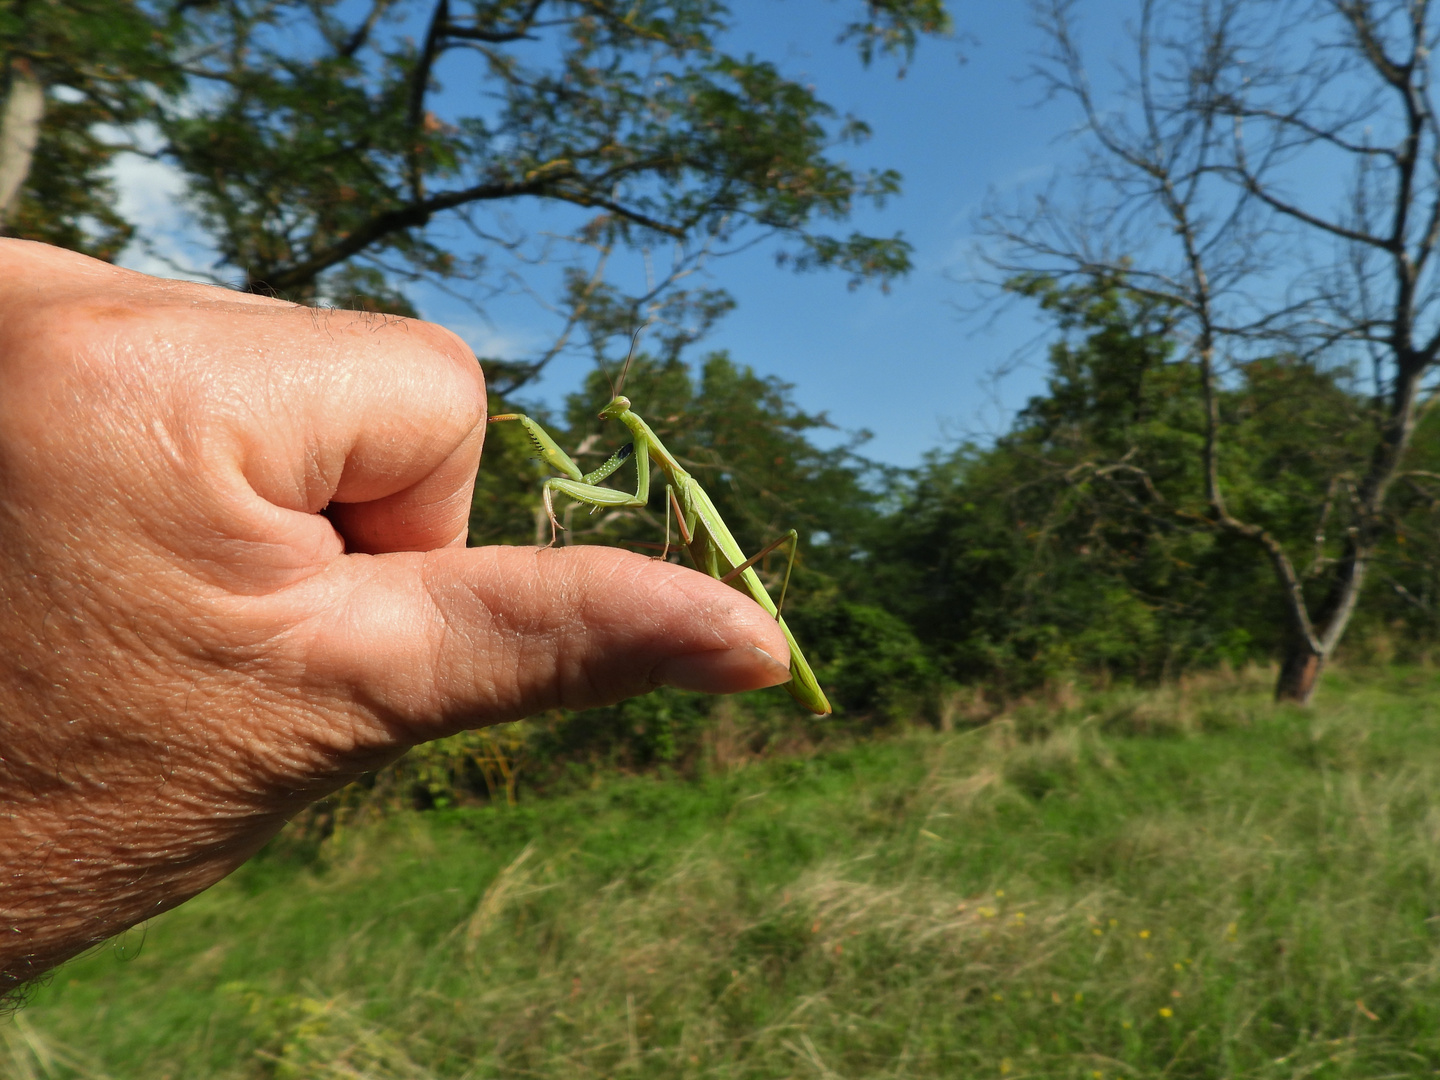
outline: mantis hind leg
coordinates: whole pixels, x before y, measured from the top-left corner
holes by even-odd
[[[798,548],[798,532],[792,528],[785,534],[764,546],[753,556],[733,568],[719,580],[723,583],[730,584],[746,570],[752,567],[771,552],[787,542],[791,545],[786,571],[779,599],[776,604],[776,619],[779,620]]]
[[[683,543],[688,547],[692,539],[692,534],[685,521],[682,509],[675,493],[673,485],[667,483],[666,492],[670,513],[666,517],[666,528],[665,543],[662,555],[658,557],[663,560],[667,557],[670,546],[670,531],[671,513],[678,526]]]

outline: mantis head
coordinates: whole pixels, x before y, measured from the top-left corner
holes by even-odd
[[[605,420],[620,416],[630,411],[631,403],[629,399],[621,394],[612,399],[609,403],[599,414],[600,419]]]

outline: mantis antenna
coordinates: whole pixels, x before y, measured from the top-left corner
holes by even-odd
[[[649,326],[648,320],[638,327],[634,332],[628,353],[618,382],[612,386],[612,399],[621,393],[640,339],[644,332]]]

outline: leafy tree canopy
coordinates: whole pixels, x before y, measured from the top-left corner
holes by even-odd
[[[1284,649],[1288,619],[1282,590],[1253,546],[1215,526],[1206,495],[1202,456],[1207,413],[1198,361],[1178,345],[1171,304],[1106,278],[1063,288],[1047,277],[1026,277],[1011,286],[1037,299],[1064,332],[1050,348],[1047,392],[1032,399],[1007,434],[988,449],[970,445],[932,458],[876,540],[875,570],[881,597],[939,651],[951,675],[1021,685],[1081,668],[1149,679],[1218,660],[1268,659]],[[1358,421],[1376,405],[1346,370],[1283,354],[1241,364],[1220,390],[1217,404],[1228,434],[1218,466],[1233,508],[1274,535],[1300,571],[1302,587],[1316,600],[1355,520],[1355,487],[1374,449],[1374,428]],[[1437,473],[1423,471],[1436,443],[1433,417],[1415,441],[1427,449],[1392,511],[1377,565],[1384,587],[1373,587],[1364,621],[1370,632],[1398,619],[1412,632],[1433,633],[1436,584]]]
[[[1289,611],[1288,639],[1276,685],[1276,697],[1305,704],[1357,611],[1393,526],[1392,494],[1410,469],[1412,442],[1434,397],[1440,342],[1436,261],[1440,253],[1440,112],[1434,94],[1434,46],[1440,35],[1440,8],[1423,0],[1150,0],[1138,4],[1126,58],[1106,57],[1120,71],[1112,92],[1097,92],[1079,33],[1080,0],[1038,0],[1032,9],[1045,41],[1033,73],[1047,93],[1075,106],[1085,158],[1065,190],[992,205],[982,218],[993,245],[987,257],[1003,279],[1031,273],[1073,285],[1106,278],[1165,303],[1201,381],[1205,426],[1198,445],[1207,519],[1268,562]],[[1242,433],[1222,406],[1247,362],[1287,355],[1367,368],[1369,399],[1350,410],[1356,429],[1336,441],[1369,447],[1363,465],[1346,460],[1325,486],[1345,498],[1319,500],[1309,528],[1328,539],[1337,505],[1349,516],[1338,547],[1303,565],[1278,531],[1241,511],[1224,474],[1247,449],[1228,444]],[[1117,460],[1106,467],[1138,477],[1133,464]]]
[[[118,151],[129,145],[117,132],[148,117],[158,94],[180,91],[184,79],[173,52],[176,21],[158,8],[126,0],[0,0],[0,93],[5,94],[0,121],[0,224],[6,233],[75,249],[106,259],[114,258],[130,239],[134,229],[114,208],[115,191],[106,169]],[[21,105],[29,97],[33,102],[33,112]]]
[[[859,201],[881,202],[899,189],[896,172],[852,168],[836,150],[869,134],[863,121],[842,115],[766,58],[725,52],[731,12],[714,0],[22,0],[0,0],[0,41],[16,58],[15,41],[43,42],[44,80],[53,107],[45,123],[46,148],[32,162],[22,210],[7,231],[113,255],[128,233],[103,192],[86,199],[108,157],[95,122],[143,130],[150,154],[179,168],[188,183],[189,206],[220,258],[212,273],[257,292],[405,312],[404,285],[423,277],[482,303],[490,291],[514,287],[540,263],[563,261],[575,269],[558,304],[571,330],[605,287],[605,261],[625,250],[675,253],[631,306],[650,302],[711,252],[766,235],[778,237],[780,258],[798,269],[829,268],[883,283],[909,268],[909,246],[901,236],[871,236],[839,228]],[[881,54],[907,58],[922,35],[946,32],[949,20],[940,0],[870,0],[842,32],[867,62]],[[511,210],[521,203],[563,208],[543,238],[516,227]],[[507,371],[512,386],[531,376],[553,351]]]

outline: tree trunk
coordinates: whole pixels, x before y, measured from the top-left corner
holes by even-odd
[[[0,117],[0,229],[4,225],[18,203],[21,191],[30,171],[39,137],[44,110],[44,88],[26,60],[16,59],[11,62],[8,91]]]
[[[1347,543],[1347,550],[1336,566],[1328,594],[1321,605],[1310,634],[1305,631],[1306,621],[1298,606],[1304,604],[1303,593],[1292,593],[1292,624],[1275,689],[1275,701],[1308,705],[1326,665],[1342,638],[1355,611],[1368,569],[1371,551],[1362,548],[1353,535]]]
[[[1292,629],[1275,690],[1275,700],[1308,704],[1325,665],[1340,642],[1356,609],[1381,527],[1386,498],[1414,435],[1421,378],[1433,360],[1433,350],[1422,354],[1406,348],[1398,357],[1396,378],[1388,411],[1359,490],[1360,520],[1345,540],[1344,551],[1332,569],[1329,590],[1313,622],[1314,636],[1303,633],[1303,593],[1292,591]]]
[[[1327,657],[1315,652],[1308,641],[1298,635],[1293,635],[1287,644],[1275,690],[1275,701],[1308,705],[1316,688]]]

